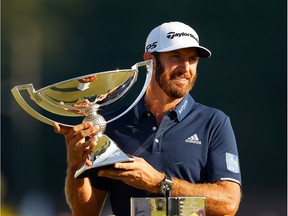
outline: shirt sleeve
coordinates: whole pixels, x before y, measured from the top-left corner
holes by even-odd
[[[224,113],[215,117],[214,125],[211,130],[208,155],[207,162],[207,171],[208,179],[213,182],[220,180],[228,180],[236,182],[241,185],[241,178],[239,160],[237,145],[234,133],[229,117],[227,117]]]
[[[95,175],[89,177],[91,185],[92,185],[92,187],[102,190],[107,191],[109,191],[110,187],[109,188],[110,184],[110,179],[108,178],[103,177],[99,177]]]

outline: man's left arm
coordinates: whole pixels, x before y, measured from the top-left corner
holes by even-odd
[[[238,183],[230,181],[218,181],[214,183],[196,184],[192,183],[172,177],[172,196],[205,196],[205,204],[207,215],[234,215],[236,212],[240,203],[241,193],[240,187]],[[142,158],[134,157],[136,161],[125,163],[117,163],[114,165],[114,169],[103,169],[98,172],[98,176],[106,177],[122,181],[130,186],[157,194],[159,194],[159,183],[165,178],[165,174],[156,170]]]
[[[238,209],[241,198],[241,189],[239,184],[235,182],[231,181],[218,181],[214,183],[209,183],[193,184],[186,181],[175,178],[172,178],[172,196],[205,196],[205,206],[207,215],[235,215]]]

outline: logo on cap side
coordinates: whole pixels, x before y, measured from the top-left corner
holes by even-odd
[[[159,42],[155,41],[157,42],[152,42],[154,43],[149,44],[146,46],[146,50],[147,52],[151,49],[153,49],[157,47],[157,43]]]
[[[191,33],[184,33],[186,32],[178,33],[174,32],[170,32],[168,33],[167,34],[167,38],[172,39],[175,37],[183,37],[181,36],[187,37],[191,37],[197,41],[199,44],[199,41],[197,37],[196,37]]]

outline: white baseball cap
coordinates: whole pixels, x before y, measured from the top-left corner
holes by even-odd
[[[198,35],[194,29],[187,25],[181,22],[168,22],[160,25],[153,29],[148,36],[146,42],[145,47],[145,51],[150,53],[155,52],[164,52],[171,51],[179,49],[192,47],[197,48],[198,56],[203,58],[207,58],[211,56],[211,52],[205,47],[199,45],[199,39]]]

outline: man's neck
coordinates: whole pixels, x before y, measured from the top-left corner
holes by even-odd
[[[144,102],[146,109],[153,113],[153,114],[156,118],[158,124],[159,126],[165,114],[170,111],[174,109],[175,109],[176,105],[183,99],[181,98],[176,98],[178,99],[168,97],[163,91],[161,92],[152,92],[151,89],[147,89],[146,94],[144,100]]]

